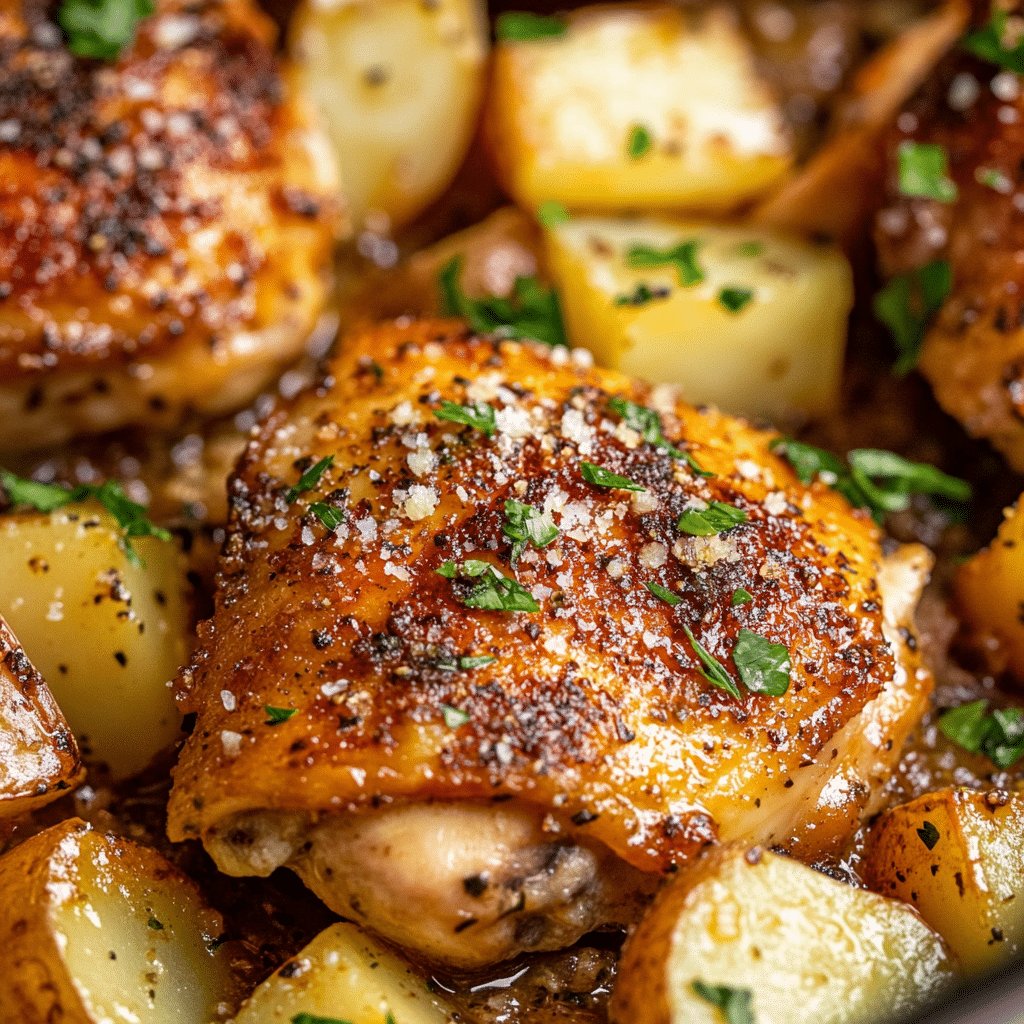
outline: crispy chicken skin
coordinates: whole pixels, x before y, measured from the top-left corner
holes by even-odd
[[[0,0],[0,448],[26,448],[135,423],[173,426],[189,408],[212,414],[242,406],[301,350],[327,296],[329,260],[338,222],[335,175],[329,152],[286,83],[271,49],[273,27],[247,0],[159,0],[157,13],[141,23],[135,44],[114,65],[76,58],[65,45],[51,8],[35,0]]]
[[[890,130],[885,143],[888,174],[885,203],[875,219],[874,233],[882,269],[889,276],[911,271],[937,259],[950,261],[953,287],[922,348],[919,365],[943,408],[960,421],[972,436],[987,438],[1017,470],[1024,470],[1024,260],[1024,209],[1019,191],[1024,150],[1024,98],[1018,76],[957,49],[944,59]],[[949,175],[958,190],[955,202],[906,197],[899,192],[898,151],[907,140],[941,145],[949,157]]]
[[[894,758],[927,699],[931,679],[896,633],[906,629],[928,562],[917,548],[896,552],[914,570],[890,576],[895,613],[887,623],[879,532],[869,518],[821,483],[804,486],[768,446],[776,435],[709,410],[698,411],[616,373],[592,368],[588,354],[473,336],[452,321],[396,322],[356,333],[322,385],[272,413],[253,438],[228,486],[232,510],[212,619],[200,627],[200,648],[175,685],[184,711],[198,714],[177,766],[169,810],[171,839],[201,838],[224,871],[264,874],[287,862],[334,908],[436,958],[471,964],[566,942],[571,928],[544,929],[543,920],[584,899],[577,934],[605,921],[622,921],[622,906],[645,891],[639,872],[665,872],[718,838],[780,843],[810,814],[837,772],[852,782],[829,796],[843,836],[870,802],[873,770]],[[502,910],[530,918],[497,939],[465,899],[422,904],[405,927],[391,927],[386,907],[367,906],[355,871],[340,867],[359,831],[415,805],[455,801],[473,812],[514,813],[521,819],[507,847],[523,857],[546,838],[550,863],[581,850],[591,859],[586,877]],[[683,626],[736,678],[732,652],[742,626],[788,647],[792,668],[789,692],[777,697],[748,692],[735,699],[706,680]],[[462,603],[480,579],[445,578],[437,569],[469,559],[485,560],[532,592],[538,612],[481,610]],[[503,524],[507,499],[548,511],[560,535],[544,548],[527,547],[513,570]],[[666,437],[689,451],[709,477],[643,439],[608,404],[617,395],[658,410]],[[707,538],[680,533],[676,523],[684,509],[715,500],[743,509],[749,521]],[[487,402],[496,410],[494,435],[433,415],[443,402]],[[580,473],[585,460],[647,488],[638,492],[588,483]],[[455,855],[424,827],[415,850],[422,868]],[[308,489],[291,494],[303,473],[328,456],[334,460]],[[317,501],[345,513],[343,523],[329,530],[310,506]],[[493,864],[465,865],[466,878],[502,874]],[[678,596],[674,606],[649,591],[654,582]],[[608,850],[619,863],[617,882],[609,884]],[[366,853],[364,875],[386,869]],[[732,605],[738,587],[753,601]],[[494,661],[460,667],[466,656]]]

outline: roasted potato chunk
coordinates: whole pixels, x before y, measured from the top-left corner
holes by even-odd
[[[221,949],[222,917],[204,904],[194,884],[156,852],[126,840],[96,832],[79,819],[71,819],[38,834],[0,859],[0,979],[0,1020],[5,1024],[38,1024],[58,1020],[72,1024],[97,1024],[114,1020],[151,1024],[205,1024],[226,1018],[237,1003],[230,975],[228,949]]]
[[[610,1015],[614,1024],[720,1024],[722,1018],[713,1004],[694,990],[694,983],[747,991],[758,1024],[858,1024],[896,1018],[927,1000],[952,979],[952,969],[941,939],[907,905],[837,881],[789,858],[733,845],[716,849],[687,871],[676,876],[624,948],[617,987],[611,1000]]]
[[[332,141],[353,218],[361,222],[369,212],[386,215],[392,227],[411,220],[445,190],[465,156],[475,130],[484,87],[488,37],[487,25],[481,0],[440,0],[429,4],[414,0],[373,0],[357,4],[305,0],[293,18],[291,40],[300,83],[319,112]]]
[[[0,518],[0,610],[47,681],[86,757],[105,762],[116,778],[144,769],[155,753],[178,737],[180,719],[168,684],[188,652],[187,566],[176,545],[151,538],[133,538],[133,544],[145,566],[131,563],[121,545],[119,531],[111,516],[95,504],[66,505],[50,514],[18,514]]]
[[[1020,952],[1024,941],[1024,797],[1003,792],[983,793],[966,790],[949,789],[926,795],[891,810],[873,827],[866,856],[866,879],[875,891],[910,902],[932,928],[940,933],[965,970],[982,972]]]
[[[571,208],[612,211],[628,209],[681,209],[708,212],[724,212],[763,192],[786,171],[792,160],[792,146],[778,105],[756,73],[750,48],[728,16],[716,10],[698,19],[674,6],[630,6],[582,8],[569,17],[563,34],[538,40],[500,42],[495,50],[492,81],[485,116],[485,136],[501,181],[520,205],[531,210],[544,201],[558,201]]]
[[[445,1024],[452,1019],[452,1009],[427,986],[426,979],[385,945],[348,923],[338,923],[329,927],[255,990],[235,1019],[235,1024],[286,1024],[308,1013],[312,1017],[342,1018],[350,1024],[379,1024],[386,1020],[400,1021],[404,1024]]]
[[[4,619],[0,615],[0,819],[18,816],[51,801],[83,777],[78,748],[60,710],[42,677],[29,660]]]
[[[589,348],[599,364],[661,383],[677,383],[688,402],[713,404],[731,413],[754,416],[819,415],[836,410],[849,315],[853,300],[852,272],[844,256],[836,249],[812,245],[773,231],[742,227],[721,227],[685,222],[577,217],[548,230],[547,256],[552,276],[560,290],[567,331],[573,344]]]

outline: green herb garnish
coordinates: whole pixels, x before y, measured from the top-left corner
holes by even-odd
[[[147,922],[148,927],[153,930],[157,930],[160,931],[164,930],[164,926],[159,920],[154,917],[150,917]]]
[[[892,371],[898,376],[903,376],[916,365],[928,326],[941,307],[951,288],[951,270],[948,261],[935,261],[916,270],[892,279],[874,298],[873,309],[876,318],[888,327],[894,339],[898,355]]]
[[[926,820],[923,825],[923,827],[916,830],[919,837],[928,850],[932,850],[940,839],[940,833],[934,824]]]
[[[57,17],[67,37],[68,48],[77,56],[115,62],[123,49],[132,44],[139,22],[155,11],[151,0],[63,0]]]
[[[647,489],[625,477],[621,476],[590,462],[582,461],[580,463],[582,478],[588,482],[602,487],[617,488],[637,492],[643,492]]]
[[[502,529],[504,534],[514,541],[511,556],[511,562],[514,566],[528,544],[541,548],[552,542],[559,534],[559,530],[554,525],[550,515],[529,505],[513,500],[506,500],[504,504],[506,519]]]
[[[495,36],[500,41],[525,42],[558,37],[565,33],[568,26],[564,19],[556,16],[546,16],[527,11],[507,11],[498,15],[495,24]]]
[[[674,458],[685,461],[696,474],[703,477],[711,477],[715,475],[703,469],[689,452],[675,447],[663,436],[661,420],[657,412],[622,398],[616,397],[609,400],[609,408],[620,416],[626,425],[640,434],[646,442],[666,452]]]
[[[977,182],[1001,194],[1008,194],[1014,189],[1011,180],[999,170],[994,168],[979,167],[975,169],[974,177]]]
[[[764,251],[764,244],[759,241],[749,241],[741,244],[737,248],[737,254],[744,257],[756,257],[762,255]]]
[[[755,1024],[755,1018],[751,1004],[752,995],[751,990],[720,985],[709,985],[698,979],[691,983],[691,990],[698,996],[721,1010],[726,1024]]]
[[[1015,33],[1013,39],[1007,39],[1007,31],[1008,13],[1003,10],[994,10],[988,24],[982,28],[968,34],[963,40],[961,45],[969,52],[980,58],[1019,74],[1024,73],[1024,37],[1018,37]]]
[[[948,161],[945,149],[941,145],[905,140],[897,149],[899,189],[904,196],[934,199],[943,203],[953,202],[957,197],[957,187],[948,176]]]
[[[330,530],[334,530],[344,522],[345,517],[345,513],[341,510],[322,502],[314,502],[309,505],[308,510],[317,517],[324,527]]]
[[[492,564],[481,560],[466,560],[458,566],[452,561],[446,561],[435,571],[446,578],[453,579],[457,576],[473,578],[481,578],[481,582],[461,600],[464,606],[488,610],[538,612],[539,606],[532,595],[514,579],[503,576]]]
[[[449,400],[443,400],[439,409],[435,409],[434,414],[437,418],[470,426],[482,432],[488,437],[492,437],[496,429],[495,409],[487,403],[479,402],[461,406]]]
[[[334,461],[333,453],[321,459],[301,475],[299,481],[288,492],[286,496],[286,502],[290,504],[302,493],[308,491],[316,486],[324,472]]]
[[[734,607],[753,601],[753,596],[744,588],[740,586],[733,594],[731,600],[731,606]]]
[[[556,201],[547,201],[542,203],[537,207],[536,216],[538,221],[542,226],[550,228],[570,220],[570,215],[567,209],[560,203]]]
[[[351,1021],[338,1018],[317,1016],[302,1012],[291,1018],[291,1024],[352,1024]]]
[[[264,724],[273,726],[287,721],[297,713],[298,709],[292,708],[279,708],[266,704],[264,710],[268,716]]]
[[[470,715],[461,710],[446,704],[441,704],[440,707],[446,726],[451,729],[457,729],[462,725],[470,721]]]
[[[650,288],[645,282],[640,282],[635,287],[633,292],[629,294],[621,294],[615,297],[614,306],[643,306],[653,301],[667,298],[671,293],[669,288]]]
[[[663,601],[672,606],[678,605],[681,601],[681,598],[668,589],[654,582],[646,582],[645,585],[650,592]]]
[[[713,501],[704,509],[691,508],[683,512],[677,523],[677,527],[680,531],[697,536],[706,536],[723,532],[748,521],[747,512],[719,501]]]
[[[462,316],[476,332],[522,339],[533,339],[552,346],[568,344],[556,291],[543,289],[534,277],[520,277],[516,279],[511,297],[490,296],[482,299],[471,299],[462,292],[459,283],[462,257],[454,257],[439,273],[442,312],[446,315]]]
[[[764,637],[745,628],[741,628],[738,639],[733,650],[733,659],[742,682],[751,692],[779,697],[788,690],[790,679],[790,658],[788,649],[784,644],[774,643]]]
[[[1005,769],[1014,764],[1024,753],[1024,713],[1018,708],[997,709],[990,715],[985,713],[987,701],[983,699],[960,706],[946,713],[939,719],[939,729],[951,740],[970,752],[983,754],[999,767]]]
[[[715,659],[696,639],[688,626],[682,625],[694,652],[703,666],[698,670],[702,676],[715,686],[726,691],[735,698],[739,699],[741,695],[738,687],[722,664]]]
[[[675,267],[680,284],[685,287],[697,284],[704,280],[704,273],[696,261],[696,255],[701,243],[696,240],[687,240],[670,249],[660,250],[644,245],[634,245],[626,252],[625,261],[628,266],[635,269],[644,268],[652,268],[670,265]]]
[[[744,308],[753,298],[753,290],[748,288],[734,287],[727,287],[720,290],[718,297],[719,303],[731,312],[738,312]]]
[[[493,656],[481,655],[479,656],[463,656],[459,658],[459,667],[463,670],[471,670],[485,666],[498,660]]]
[[[653,148],[653,142],[650,132],[644,125],[636,124],[631,128],[627,142],[627,153],[631,160],[638,160],[647,154]]]

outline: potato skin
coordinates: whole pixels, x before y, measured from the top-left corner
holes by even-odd
[[[44,679],[29,660],[4,619],[0,615],[0,820],[26,813],[54,800],[84,777],[78,746]]]

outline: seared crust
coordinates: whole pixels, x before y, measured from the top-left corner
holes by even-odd
[[[213,619],[201,627],[201,648],[176,684],[183,708],[199,715],[175,774],[169,813],[171,838],[211,837],[237,813],[264,808],[317,814],[366,808],[405,798],[516,799],[549,814],[552,827],[597,838],[638,868],[665,869],[722,835],[778,836],[817,793],[834,752],[829,742],[893,678],[894,657],[882,634],[877,528],[825,485],[803,486],[768,446],[775,435],[711,411],[699,412],[612,372],[591,369],[586,354],[473,337],[453,322],[397,322],[356,335],[322,387],[273,412],[249,446],[229,487],[232,513]],[[506,498],[552,509],[560,537],[546,549],[526,549],[514,573],[541,606],[537,613],[474,610],[460,601],[476,581],[444,578],[435,571],[446,560],[487,559],[508,577],[510,542],[502,531]],[[702,677],[683,625],[736,677],[731,654],[741,626],[789,646],[793,680],[785,696],[729,696]],[[666,435],[716,475],[705,479],[622,426],[607,401],[616,394],[661,409]],[[675,525],[688,501],[724,501],[746,510],[750,521],[709,539],[686,536]],[[432,415],[443,399],[489,401],[499,410],[494,438]],[[644,485],[643,495],[589,484],[579,475],[582,458]],[[289,503],[286,495],[303,471],[328,454],[335,459],[312,489]],[[333,532],[308,510],[314,500],[345,510],[345,523]],[[484,654],[497,660],[470,671],[452,670],[453,659]],[[265,705],[298,710],[282,724],[269,725]],[[647,590],[651,581],[679,595],[674,607]],[[464,724],[446,725],[444,705],[466,714]],[[753,595],[752,603],[731,605],[739,586]]]
[[[273,28],[246,0],[162,0],[156,15],[142,22],[135,45],[113,65],[75,58],[39,0],[0,0],[0,387],[23,390],[28,415],[47,403],[47,387],[56,386],[64,406],[83,401],[61,386],[72,376],[83,393],[104,392],[104,374],[117,370],[143,381],[154,375],[137,364],[153,360],[182,368],[180,388],[147,397],[152,415],[193,400],[201,407],[208,398],[202,377],[228,365],[250,366],[264,331],[289,337],[261,355],[272,367],[299,351],[324,299],[326,271],[337,221],[333,168],[318,152],[303,110],[289,96],[271,49]],[[117,391],[117,382],[105,381],[106,391]]]

